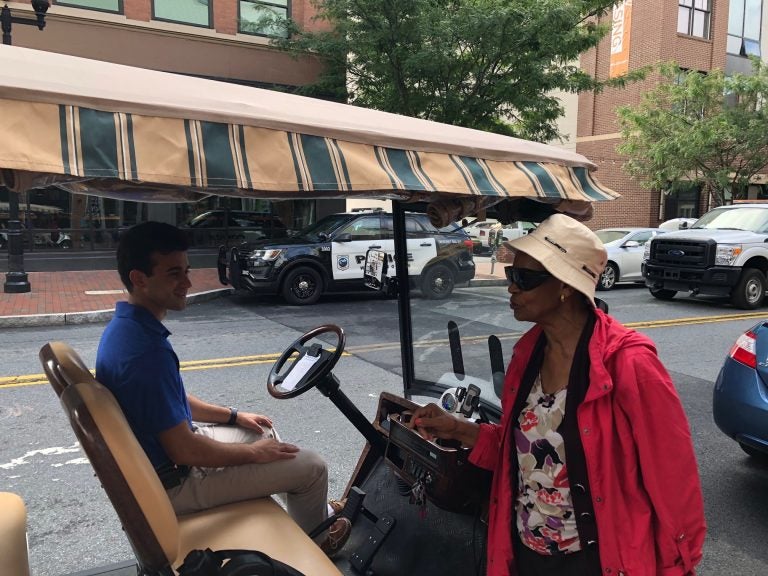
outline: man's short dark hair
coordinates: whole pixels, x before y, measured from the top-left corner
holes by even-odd
[[[172,224],[150,221],[133,226],[129,229],[121,236],[117,250],[117,264],[120,277],[128,292],[132,292],[133,288],[129,275],[132,270],[139,270],[148,276],[152,274],[153,263],[152,254],[156,252],[164,255],[179,251],[188,251],[189,245],[186,234]]]

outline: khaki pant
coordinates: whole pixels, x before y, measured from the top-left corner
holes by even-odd
[[[176,514],[186,514],[230,503],[275,495],[279,495],[284,498],[288,513],[303,530],[308,533],[327,518],[327,468],[323,459],[313,451],[301,449],[294,458],[263,464],[250,464],[217,468],[192,467],[189,476],[178,486],[167,491]],[[279,438],[275,431],[265,428],[263,434],[237,426],[201,425],[195,431],[217,441],[229,443],[247,443],[266,438]]]

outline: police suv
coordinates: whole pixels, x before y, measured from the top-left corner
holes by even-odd
[[[224,247],[220,248],[218,261],[219,277],[223,283],[259,294],[280,294],[290,304],[299,305],[314,304],[324,292],[364,291],[363,271],[367,250],[372,249],[386,251],[393,267],[394,241],[392,214],[381,211],[356,212],[331,214],[292,237],[245,243],[227,252]],[[442,299],[450,295],[456,283],[469,282],[475,274],[471,240],[466,233],[453,226],[437,230],[425,214],[407,213],[406,221],[410,285],[420,289],[424,296],[431,299]]]

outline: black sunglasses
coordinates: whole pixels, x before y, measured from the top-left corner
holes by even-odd
[[[506,266],[504,269],[507,280],[510,284],[514,283],[521,291],[528,291],[537,288],[549,279],[553,277],[549,272],[511,266]]]

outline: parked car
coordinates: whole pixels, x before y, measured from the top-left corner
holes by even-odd
[[[490,251],[489,239],[489,235],[492,228],[501,225],[498,221],[494,219],[479,220],[473,221],[470,219],[466,219],[460,223],[455,224],[466,232],[473,241],[473,253],[479,253]]]
[[[533,222],[518,221],[507,225],[498,225],[491,228],[488,237],[488,243],[491,249],[495,246],[498,246],[504,242],[516,239],[528,233],[537,227]]]
[[[70,235],[59,231],[53,231],[49,232],[42,232],[34,234],[34,244],[35,248],[54,248],[71,249],[73,245]],[[4,249],[8,247],[8,237],[6,232],[0,232],[0,249]],[[22,240],[27,244],[28,233],[23,233]]]
[[[34,235],[34,243],[36,248],[44,248],[53,247],[65,249],[69,249],[73,247],[72,239],[69,234],[57,230],[51,231],[41,232]]]
[[[457,223],[464,231],[468,233],[473,240],[474,250],[475,253],[486,253],[492,251],[493,247],[504,241],[512,240],[520,237],[536,227],[536,225],[530,222],[514,222],[508,225],[504,225],[494,219],[486,219],[473,222],[463,226]],[[496,240],[499,233],[501,234],[501,239]]]
[[[643,282],[643,277],[641,269],[646,243],[657,235],[665,233],[665,231],[657,228],[624,227],[626,228],[610,228],[599,230],[596,233],[605,246],[608,253],[608,262],[598,282],[597,290],[610,290],[619,282]]]
[[[738,338],[728,354],[716,380],[713,395],[713,414],[715,422],[722,432],[737,442],[744,452],[755,458],[768,462],[768,365],[763,361],[768,355],[768,322],[762,320]]]
[[[288,302],[295,305],[314,304],[325,292],[370,291],[364,286],[363,269],[367,250],[375,248],[387,252],[391,257],[394,253],[393,215],[379,211],[332,214],[289,238],[245,243],[227,252],[222,246],[219,259],[219,277],[236,288],[259,294],[280,294]],[[475,276],[475,266],[472,255],[472,243],[466,232],[453,226],[439,230],[432,224],[426,214],[408,213],[406,217],[406,236],[408,245],[410,282],[428,299],[448,298],[457,283],[467,282]]]
[[[218,209],[204,212],[194,217],[179,227],[189,230],[189,237],[193,245],[210,245],[215,246],[226,241],[253,241],[265,239],[282,238],[288,236],[288,231],[284,223],[275,215],[267,213]]]
[[[679,292],[728,297],[733,306],[742,309],[756,309],[763,305],[768,287],[768,204],[754,202],[721,206],[708,211],[689,228],[668,233],[647,243],[643,263],[643,274],[650,293],[657,299],[670,300]]]
[[[659,224],[659,228],[663,230],[671,231],[684,230],[691,227],[695,223],[697,219],[695,218],[674,218]]]

